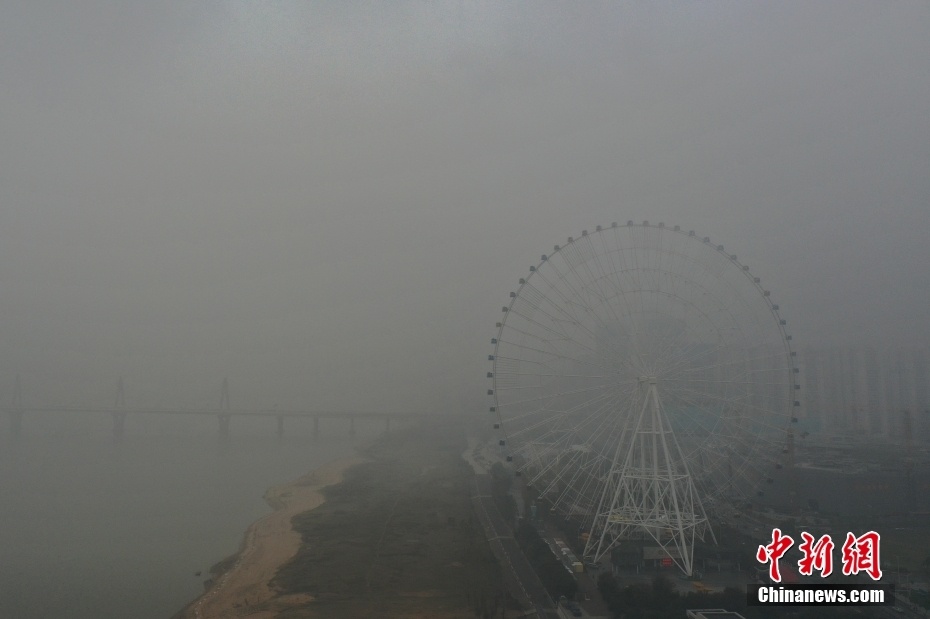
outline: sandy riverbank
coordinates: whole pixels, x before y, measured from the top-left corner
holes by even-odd
[[[291,520],[295,515],[314,509],[324,502],[323,488],[340,482],[346,469],[367,460],[359,456],[351,456],[331,462],[288,484],[273,487],[267,491],[264,498],[275,510],[251,525],[246,531],[241,549],[230,567],[217,576],[215,582],[204,594],[189,605],[177,616],[182,619],[220,619],[233,618],[270,619],[285,608],[306,602],[305,596],[289,596],[277,597],[277,592],[268,585],[279,568],[296,554],[301,542],[301,536],[291,528]]]

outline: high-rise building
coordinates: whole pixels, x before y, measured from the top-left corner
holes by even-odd
[[[930,442],[930,353],[923,349],[860,349],[848,347],[840,348],[806,349],[799,354],[803,391],[800,417],[807,430],[827,435],[904,441],[903,413],[907,411],[911,418],[911,440],[915,442]]]

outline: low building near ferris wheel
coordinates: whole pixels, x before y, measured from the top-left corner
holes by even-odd
[[[902,471],[840,468],[801,464],[795,467],[793,472],[783,469],[772,473],[774,491],[766,492],[764,496],[756,499],[757,505],[787,512],[802,510],[856,516],[874,516],[905,513],[913,511],[930,511],[930,466],[917,467],[909,482]],[[908,482],[913,485],[910,494],[907,487]]]

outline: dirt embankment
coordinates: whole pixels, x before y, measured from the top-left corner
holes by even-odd
[[[278,593],[270,584],[278,569],[295,555],[300,547],[302,537],[292,527],[292,517],[319,507],[326,500],[321,489],[340,482],[348,468],[365,461],[363,457],[349,457],[332,462],[288,484],[273,487],[266,492],[265,499],[275,510],[254,523],[247,529],[240,552],[229,560],[222,562],[223,568],[216,576],[212,586],[179,615],[182,619],[217,619],[234,618],[271,619],[286,607],[305,602],[304,596],[278,599]]]
[[[444,422],[395,431],[363,450],[368,462],[360,458],[338,461],[288,485],[271,489],[265,497],[276,510],[248,528],[242,550],[231,562],[229,569],[217,576],[216,584],[178,616],[182,619],[305,619],[316,618],[335,619],[365,617],[459,619],[499,615],[502,607],[511,603],[501,584],[500,570],[471,508],[475,474],[461,456],[467,446],[463,428]]]

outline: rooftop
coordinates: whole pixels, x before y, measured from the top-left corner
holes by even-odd
[[[723,609],[689,609],[686,612],[688,619],[745,619],[741,614]]]

